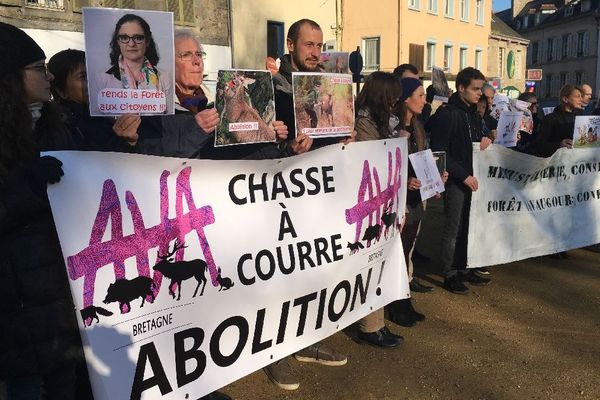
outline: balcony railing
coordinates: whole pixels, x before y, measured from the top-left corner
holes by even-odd
[[[64,10],[64,0],[26,0],[26,6],[28,7],[45,9],[58,10]]]

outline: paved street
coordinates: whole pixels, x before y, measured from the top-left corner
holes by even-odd
[[[414,328],[402,328],[388,322],[389,328],[404,335],[406,340],[401,348],[388,351],[358,344],[352,339],[357,335],[354,326],[326,341],[348,355],[348,365],[341,367],[327,367],[293,361],[292,366],[300,378],[301,388],[294,392],[282,391],[270,383],[263,372],[259,371],[222,389],[235,399],[362,399],[600,399],[598,380],[600,373],[600,255],[586,250],[572,250],[567,261],[541,257],[491,268],[493,282],[487,287],[472,287],[469,296],[454,295],[442,289],[436,266],[442,217],[441,202],[430,204],[422,239],[419,245],[423,252],[434,257],[431,262],[418,265],[426,282],[437,286],[432,294],[414,294],[416,309],[428,317]],[[494,243],[491,231],[489,238],[482,239],[482,245]]]

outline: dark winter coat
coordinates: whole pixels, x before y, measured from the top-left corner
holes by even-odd
[[[48,201],[45,195],[45,184],[38,181],[29,173],[21,169],[0,186],[0,272],[0,380],[10,377],[43,374],[82,359],[81,346],[65,268]]]
[[[560,146],[560,142],[564,139],[571,139],[573,135],[576,113],[565,111],[562,106],[557,106],[551,114],[547,115],[542,122],[537,140],[537,151],[539,156],[546,157],[550,157]]]
[[[463,183],[466,178],[473,175],[473,141],[481,141],[482,133],[482,120],[476,109],[476,105],[468,105],[460,98],[459,93],[454,93],[450,98],[447,106],[438,110],[436,114],[435,122],[432,127],[431,140],[431,151],[446,151],[446,168],[449,174],[449,183],[456,183],[460,188],[464,187]]]

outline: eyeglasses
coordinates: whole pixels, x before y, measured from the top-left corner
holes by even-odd
[[[176,55],[183,61],[192,61],[194,56],[200,59],[205,60],[206,58],[206,53],[203,51],[198,51],[194,52],[190,51],[186,51],[178,54]]]
[[[146,39],[145,36],[140,34],[131,36],[126,35],[122,34],[124,35],[118,35],[117,38],[118,41],[123,44],[128,44],[132,39],[135,44],[140,44],[144,43]]]
[[[38,65],[29,67],[22,68],[25,70],[27,70],[36,71],[42,73],[47,77],[48,75],[48,69],[46,65],[44,64],[40,64],[42,65]]]

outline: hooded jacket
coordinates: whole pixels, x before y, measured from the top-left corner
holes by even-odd
[[[480,141],[482,136],[482,120],[476,109],[476,105],[469,105],[464,102],[457,92],[451,96],[447,106],[438,110],[431,134],[431,151],[446,151],[446,168],[449,174],[449,183],[453,183],[463,187],[464,180],[469,176],[473,175],[473,141]]]

